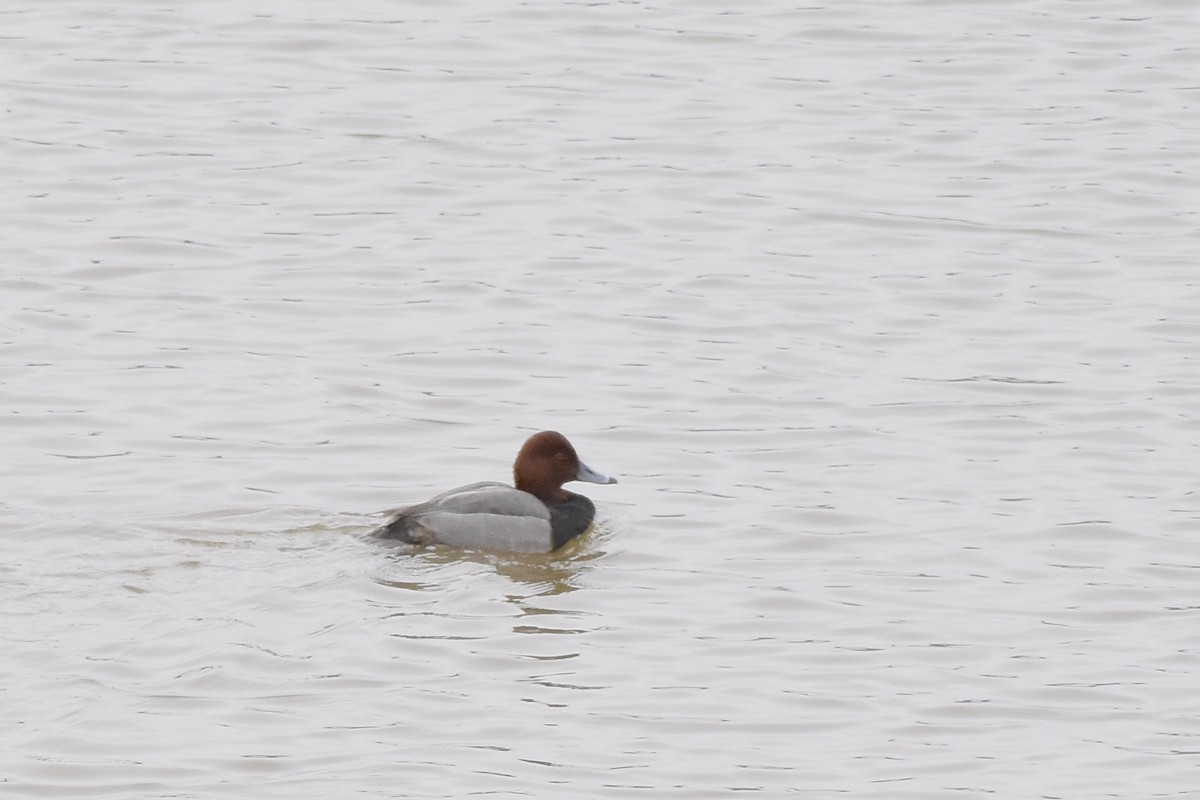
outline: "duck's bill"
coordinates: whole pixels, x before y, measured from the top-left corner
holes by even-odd
[[[615,478],[604,475],[593,470],[582,462],[580,462],[578,468],[575,480],[599,484],[614,484],[618,482]]]

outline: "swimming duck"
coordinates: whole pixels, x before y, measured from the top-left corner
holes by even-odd
[[[528,438],[518,453],[513,466],[515,488],[499,482],[478,482],[447,491],[423,503],[389,512],[392,519],[373,533],[377,537],[419,544],[439,544],[470,549],[484,549],[513,552],[549,552],[557,549],[587,530],[593,522],[596,508],[588,497],[563,490],[563,483],[575,480],[599,484],[616,484],[616,479],[596,472],[582,462],[567,439],[557,431],[543,431]]]

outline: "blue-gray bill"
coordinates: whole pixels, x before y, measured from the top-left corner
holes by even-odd
[[[575,478],[575,480],[599,484],[613,484],[618,483],[616,479],[597,472],[580,461]]]

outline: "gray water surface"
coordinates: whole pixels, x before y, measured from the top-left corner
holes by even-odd
[[[6,456],[0,484],[0,795],[37,798],[492,797],[1121,798],[1200,797],[1200,274],[1198,270],[1200,10],[1182,2],[846,2],[823,7],[774,2],[296,2],[259,5],[48,2],[1,11],[0,437]],[[566,432],[587,462],[621,483],[583,489],[599,506],[597,529],[564,552],[543,558],[405,550],[366,540],[377,512],[476,480],[505,480],[522,439],[542,428]]]

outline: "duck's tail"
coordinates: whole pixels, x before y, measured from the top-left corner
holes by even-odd
[[[372,537],[407,543],[427,545],[432,544],[435,540],[433,533],[427,526],[423,525],[418,515],[412,515],[401,512],[386,524],[378,528],[371,533]]]
[[[370,535],[375,538],[394,540],[409,543],[416,541],[412,536],[414,525],[410,517],[404,514],[399,514],[384,525],[374,530]]]

